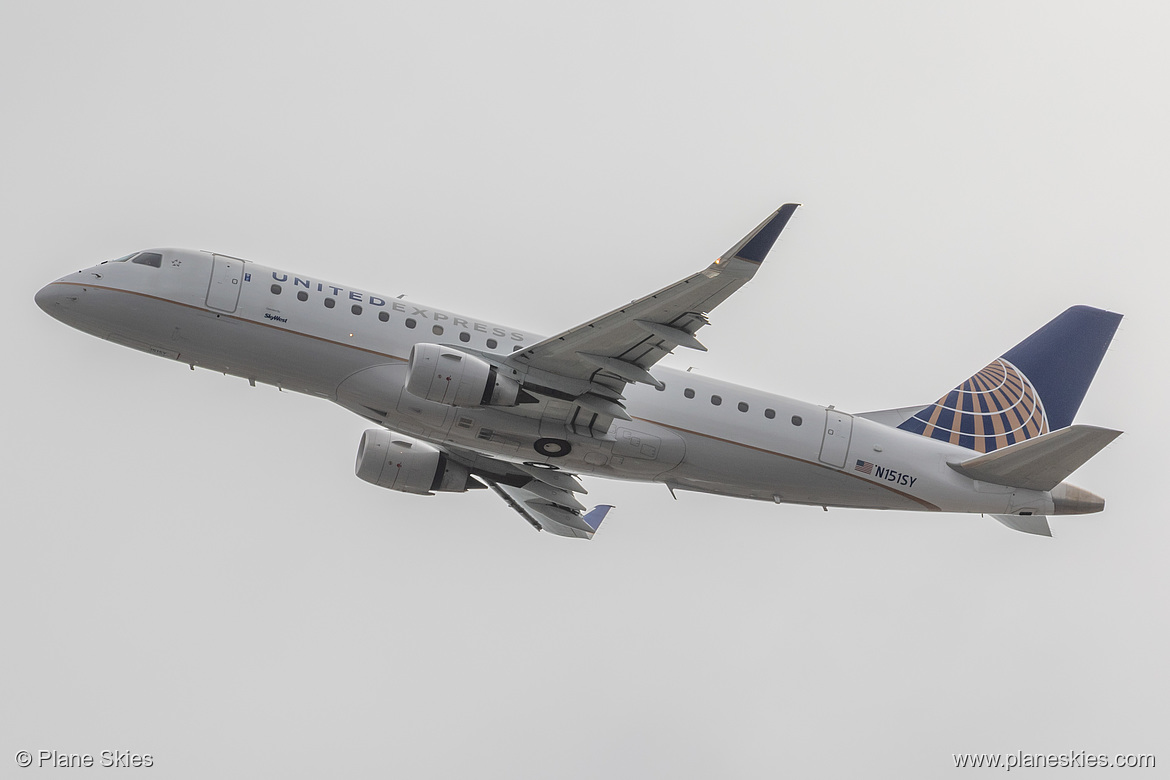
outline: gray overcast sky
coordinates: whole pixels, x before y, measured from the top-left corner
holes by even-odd
[[[1170,212],[1164,3],[468,3],[7,3],[0,7],[0,211],[6,248],[4,492],[0,570],[0,767],[18,750],[150,752],[156,777],[269,776],[773,778],[779,776],[939,778],[959,751],[1149,753],[1170,766],[1169,527],[1164,509],[1166,213]],[[1054,520],[1055,540],[1025,537],[977,516],[836,511],[746,503],[593,479],[590,498],[618,506],[590,544],[538,535],[486,493],[421,498],[377,490],[352,476],[353,456],[365,422],[326,403],[148,357],[63,327],[34,308],[34,290],[64,273],[150,245],[207,248],[552,334],[702,268],[783,201],[804,203],[757,279],[714,315],[706,355],[678,355],[671,364],[855,412],[932,400],[1071,304],[1088,303],[1127,315],[1077,420],[1127,431],[1074,478],[1109,499],[1104,515]]]

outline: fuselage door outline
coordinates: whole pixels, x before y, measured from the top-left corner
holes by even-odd
[[[831,408],[826,411],[824,434],[819,459],[824,463],[839,468],[843,468],[845,464],[849,446],[853,424],[853,417],[846,413]]]
[[[235,312],[237,307],[240,293],[243,267],[243,262],[237,259],[215,254],[213,258],[213,264],[206,302],[209,308],[229,313]]]

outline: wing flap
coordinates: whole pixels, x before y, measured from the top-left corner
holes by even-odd
[[[535,529],[564,537],[591,539],[612,506],[600,505],[588,510],[576,496],[587,492],[575,474],[560,470],[543,469],[507,462],[461,448],[445,446],[445,450],[451,458],[468,466],[476,479],[488,487]]]
[[[538,519],[520,502],[511,496],[500,483],[487,479],[483,479],[484,483],[494,492],[510,507],[514,510],[531,525],[538,531],[543,530],[542,525]]]
[[[525,485],[523,489],[554,503],[562,507],[568,508],[576,512],[585,512],[587,507],[578,500],[572,492],[555,487],[537,479],[534,479]]]
[[[550,500],[544,488],[548,487],[545,483],[533,480],[521,487],[506,484],[487,477],[479,476],[482,480],[514,510],[535,528],[555,535],[573,538],[591,539],[612,506],[600,505],[587,512],[581,504],[568,493],[561,492],[560,498],[567,496],[573,501],[571,506],[562,505],[556,500]]]
[[[520,464],[514,467],[540,481],[569,492],[587,494],[588,492],[575,475],[559,469],[541,468]]]
[[[587,523],[584,515],[570,510],[553,503],[538,498],[526,500],[525,504],[543,518],[563,527],[571,529],[575,532],[574,535],[585,534],[584,538],[591,538],[596,528]]]
[[[676,345],[701,351],[708,351],[706,347],[695,338],[693,334],[680,328],[644,320],[635,320],[636,324],[652,334],[661,338],[665,341],[672,342]]]

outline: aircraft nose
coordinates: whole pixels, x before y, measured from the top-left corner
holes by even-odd
[[[60,279],[41,288],[36,294],[34,300],[39,308],[56,319],[62,320],[78,300],[78,287],[62,285]]]
[[[37,306],[47,313],[52,314],[52,310],[57,298],[57,293],[54,287],[54,283],[51,283],[41,288],[36,294],[35,299]]]

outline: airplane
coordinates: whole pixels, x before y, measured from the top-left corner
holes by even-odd
[[[57,278],[35,294],[38,307],[68,325],[112,342],[189,365],[331,400],[376,425],[361,436],[355,466],[356,476],[382,488],[423,495],[487,488],[537,530],[564,537],[592,539],[612,505],[585,506],[583,476],[665,484],[670,489],[811,506],[989,514],[1011,530],[1051,537],[1048,516],[1101,512],[1105,500],[1064,480],[1121,432],[1072,422],[1121,320],[1121,314],[1074,305],[933,402],[855,414],[657,365],[676,349],[707,351],[697,337],[712,310],[755,276],[798,206],[782,206],[706,268],[667,287],[551,337],[221,254],[181,249],[146,249]]]

